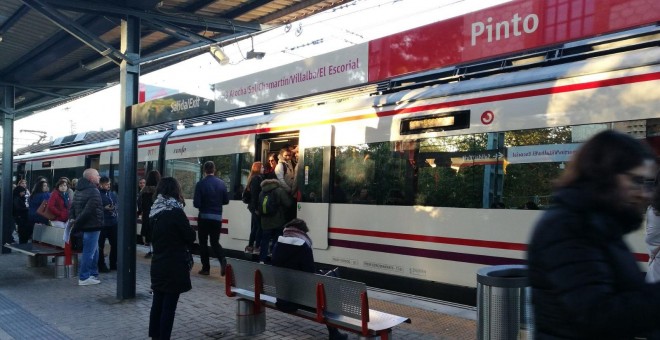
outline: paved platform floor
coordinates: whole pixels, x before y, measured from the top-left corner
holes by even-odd
[[[0,254],[0,339],[148,339],[147,328],[151,303],[149,271],[149,260],[143,258],[144,249],[138,248],[136,274],[137,279],[136,298],[120,301],[116,299],[117,272],[100,275],[101,284],[90,286],[77,286],[77,278],[58,279],[54,277],[54,264],[39,268],[27,267],[27,256],[19,253]],[[201,268],[197,257],[192,276],[193,291],[182,294],[178,305],[172,339],[244,339],[249,337],[238,337],[235,328],[236,300],[224,295],[224,279],[219,276],[219,267],[213,267],[210,276],[200,276],[195,273]],[[445,305],[418,299],[410,296],[402,297],[376,291],[370,293],[370,308],[410,317],[413,322],[396,328],[393,333],[394,339],[474,339],[476,334],[475,310]],[[250,339],[328,339],[325,326],[276,311],[267,309],[267,323],[265,332]],[[349,339],[357,339],[357,335],[351,334]]]

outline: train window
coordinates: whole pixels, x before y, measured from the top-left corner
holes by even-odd
[[[173,177],[177,179],[182,189],[182,194],[185,199],[193,199],[195,184],[201,179],[202,175],[200,160],[196,157],[190,158],[167,160],[166,163],[165,176]]]
[[[323,167],[323,157],[324,147],[317,147],[315,148],[305,148],[303,158],[304,164],[297,165],[298,173],[299,173],[296,179],[298,182],[298,187],[301,188],[302,200],[305,202],[322,202],[322,179],[323,175],[322,171]]]

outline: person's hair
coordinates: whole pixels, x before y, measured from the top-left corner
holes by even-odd
[[[37,194],[38,193],[44,192],[43,189],[43,184],[44,184],[48,185],[47,181],[44,179],[37,181],[33,187],[32,191],[31,192],[31,196],[33,196]]]
[[[280,150],[279,155],[282,156],[283,156],[283,154],[287,152],[291,153],[291,151],[288,147],[284,147]]]
[[[103,184],[110,183],[110,178],[106,176],[102,176],[99,181],[99,184]]]
[[[263,165],[262,162],[258,161],[257,161],[252,164],[250,173],[247,180],[246,188],[249,188],[252,178],[261,174],[261,170]]]
[[[175,178],[171,177],[163,177],[158,183],[156,190],[156,194],[161,195],[166,198],[173,198],[180,202],[180,203],[185,204],[184,199],[182,195],[182,191],[181,187],[179,183]]]
[[[153,186],[153,187],[157,186],[161,179],[161,174],[156,170],[152,170],[147,174],[146,181],[146,186]]]
[[[590,197],[606,207],[618,207],[619,195],[617,176],[641,165],[648,160],[655,161],[655,155],[652,149],[646,144],[641,142],[626,134],[612,130],[606,130],[595,135],[579,148],[572,158],[563,174],[555,183],[555,188],[578,187],[587,192]]]
[[[63,176],[58,179],[60,180],[65,180],[66,182],[70,182],[69,178],[64,176]]]
[[[58,190],[58,189],[60,185],[65,184],[68,186],[68,181],[61,178],[57,181],[57,182],[55,186],[54,190]]]
[[[203,166],[203,168],[204,174],[211,175],[213,175],[215,172],[215,165],[213,161],[206,161]]]
[[[284,228],[288,228],[290,227],[295,228],[304,232],[309,232],[309,229],[305,221],[301,219],[295,218],[290,221],[284,225]]]

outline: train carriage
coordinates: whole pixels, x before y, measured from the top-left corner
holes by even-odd
[[[202,177],[201,164],[213,159],[233,198],[224,209],[222,246],[240,257],[249,235],[250,215],[240,198],[252,161],[265,160],[268,153],[289,145],[299,147],[297,215],[309,223],[316,261],[326,265],[343,267],[347,276],[361,279],[373,286],[474,304],[475,271],[486,265],[523,263],[530,230],[541,212],[525,208],[549,206],[553,178],[559,176],[581,142],[602,129],[617,129],[646,140],[658,151],[660,130],[660,50],[657,46],[659,31],[654,27],[612,35],[609,39],[564,45],[566,57],[518,66],[506,58],[489,63],[510,66],[484,69],[483,64],[463,67],[462,77],[443,79],[441,69],[433,82],[415,82],[413,77],[399,80],[411,84],[368,96],[328,100],[301,108],[293,102],[267,114],[139,136],[139,176],[158,167],[181,182],[186,200],[186,213],[195,225],[197,214],[191,203],[195,183]],[[42,171],[38,163],[64,164],[66,159],[78,159],[75,171],[98,155],[100,169],[116,177],[118,141],[113,141],[14,157],[31,179]],[[641,230],[628,238],[641,266],[648,260]],[[583,51],[571,55],[569,49]]]

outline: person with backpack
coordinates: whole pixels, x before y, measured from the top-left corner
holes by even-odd
[[[275,179],[264,179],[261,183],[261,192],[259,195],[258,203],[256,210],[261,219],[262,236],[260,246],[259,262],[267,263],[269,254],[278,238],[282,233],[283,227],[286,222],[287,211],[294,203],[292,198],[281,185],[279,180]],[[272,239],[272,245],[268,246]]]

